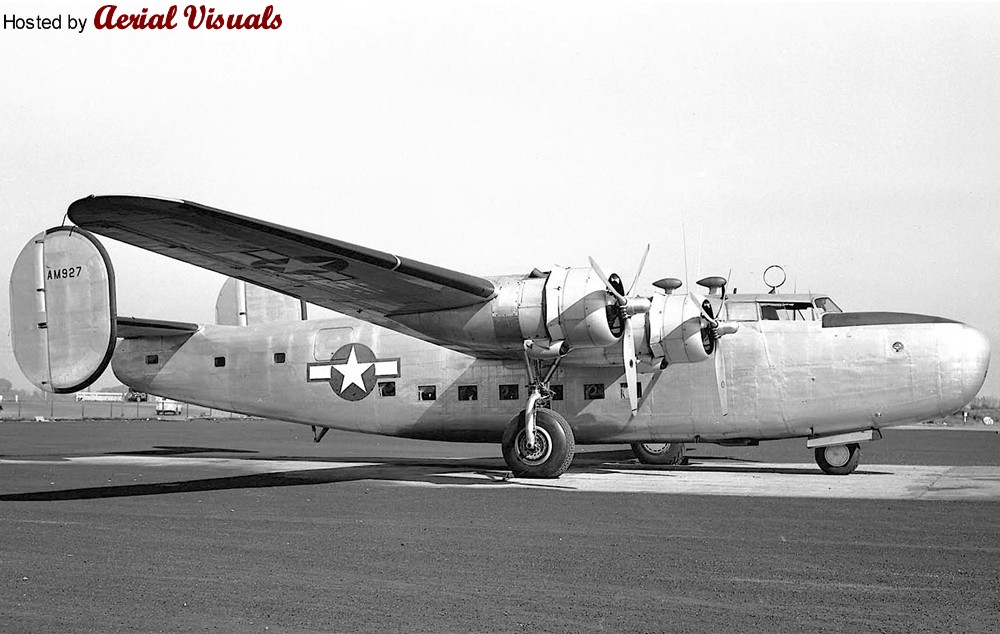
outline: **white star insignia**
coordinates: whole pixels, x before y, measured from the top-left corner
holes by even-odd
[[[333,364],[332,367],[342,374],[343,380],[340,391],[342,393],[351,385],[357,385],[361,390],[366,390],[363,378],[363,374],[375,364],[370,362],[366,363],[361,363],[357,361],[354,347],[352,346],[347,362],[343,364]]]

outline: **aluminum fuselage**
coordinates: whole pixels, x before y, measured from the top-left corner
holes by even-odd
[[[566,358],[551,380],[562,387],[563,398],[550,405],[570,422],[578,444],[659,441],[749,442],[790,437],[814,437],[929,420],[952,413],[973,398],[986,378],[990,344],[979,331],[957,322],[906,323],[829,327],[818,321],[759,321],[742,323],[739,332],[724,337],[728,414],[722,415],[713,361],[671,365],[653,382],[653,372],[640,372],[639,380],[649,393],[637,416],[632,417],[620,386],[624,381],[618,346]],[[204,406],[311,425],[384,435],[442,440],[498,442],[507,423],[525,406],[526,372],[522,361],[479,359],[362,321],[343,317],[252,326],[205,326],[190,336],[122,339],[114,352],[113,371],[129,388]],[[381,395],[370,375],[365,379],[366,393],[351,401],[340,394],[346,383],[317,379],[335,351],[356,343],[370,349],[383,366],[395,368],[393,395]],[[604,399],[585,399],[585,385],[603,385]],[[476,400],[459,400],[460,387],[476,386]],[[500,400],[501,386],[517,385],[517,398]],[[434,386],[435,400],[422,400],[421,393]],[[340,377],[340,371],[326,369],[326,376]]]

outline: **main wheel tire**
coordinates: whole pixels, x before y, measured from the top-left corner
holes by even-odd
[[[860,445],[856,443],[844,445],[834,445],[815,448],[815,460],[823,472],[830,475],[847,475],[851,473],[857,468],[860,458]]]
[[[505,461],[515,477],[538,478],[557,478],[567,470],[574,457],[575,441],[572,429],[561,415],[549,409],[537,408],[535,415],[535,447],[527,446],[525,431],[525,414],[523,410],[510,421],[503,434],[502,448]]]
[[[686,459],[684,455],[684,443],[632,443],[631,447],[634,454],[640,463],[654,465],[677,465],[686,464]]]

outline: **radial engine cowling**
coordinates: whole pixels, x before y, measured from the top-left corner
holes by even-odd
[[[658,294],[653,297],[651,308],[647,314],[646,333],[649,349],[654,359],[664,359],[669,363],[689,363],[707,360],[715,350],[716,340],[711,331],[711,326],[702,316],[702,311],[696,302],[700,301],[708,314],[713,315],[712,307],[705,299],[697,299],[689,294]]]
[[[591,268],[576,268],[562,269],[556,268],[550,274],[545,287],[546,326],[552,340],[565,339],[573,348],[588,347],[602,348],[612,345],[621,338],[624,328],[624,322],[620,315],[617,304],[608,294],[603,282]]]

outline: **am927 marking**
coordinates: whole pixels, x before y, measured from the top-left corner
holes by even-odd
[[[76,278],[81,276],[82,266],[76,266],[74,267],[69,267],[58,269],[49,269],[46,278],[48,280],[56,280],[61,279]]]

